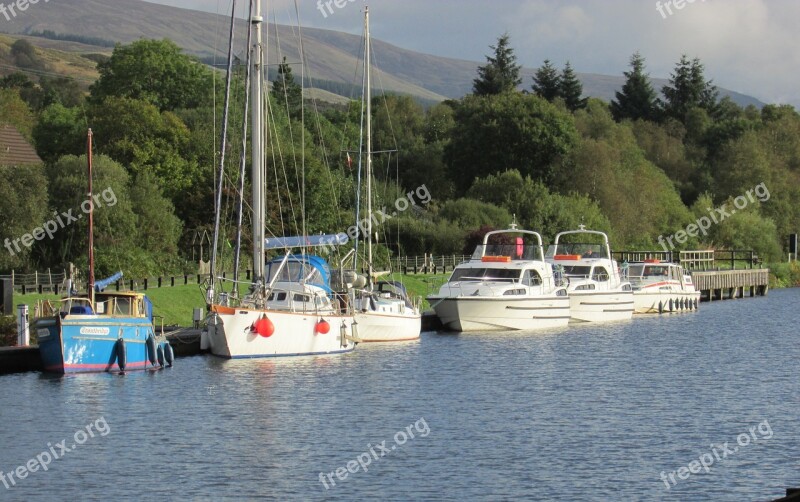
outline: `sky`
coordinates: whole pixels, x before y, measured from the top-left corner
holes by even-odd
[[[706,69],[706,77],[720,86],[755,97],[767,103],[788,103],[800,108],[800,57],[799,42],[800,2],[795,0],[378,0],[369,1],[372,37],[401,47],[424,53],[483,62],[500,35],[507,32],[519,63],[526,67],[537,68],[547,58],[560,68],[568,60],[578,72],[618,75],[627,70],[631,55],[638,50],[646,59],[647,70],[653,77],[668,77],[683,54],[700,58]],[[335,0],[308,0],[297,0],[302,26],[361,34],[363,0]],[[231,0],[148,0],[157,3],[217,13],[229,12]],[[297,24],[294,0],[264,0],[265,14],[281,23]]]

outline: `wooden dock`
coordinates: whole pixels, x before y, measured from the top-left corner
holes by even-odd
[[[739,270],[691,271],[691,277],[696,289],[701,291],[701,301],[713,301],[725,299],[745,298],[745,291],[749,291],[749,297],[767,295],[769,284],[769,269],[745,269]]]

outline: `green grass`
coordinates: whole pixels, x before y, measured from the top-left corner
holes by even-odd
[[[191,326],[193,308],[200,307],[205,308],[203,294],[196,284],[169,287],[148,289],[146,293],[153,303],[155,316],[163,316],[165,325],[172,325]],[[51,294],[29,294],[23,295],[15,294],[13,298],[15,309],[18,304],[27,304],[32,315],[37,302],[41,300],[58,300],[59,296]],[[160,319],[156,319],[156,323],[160,325]]]
[[[165,325],[191,326],[193,308],[205,308],[203,293],[196,284],[171,287],[155,288],[148,289],[146,293],[153,303],[155,316],[163,316]],[[404,283],[410,295],[423,298],[422,309],[429,309],[429,304],[423,299],[428,295],[437,291],[440,285],[444,283],[449,274],[419,274],[415,275],[401,275],[395,276]],[[19,304],[28,304],[32,316],[38,300],[58,300],[60,296],[51,294],[15,294],[13,299],[15,308]],[[160,323],[160,319],[156,319],[156,324]]]

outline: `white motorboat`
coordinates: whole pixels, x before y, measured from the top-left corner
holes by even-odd
[[[568,325],[570,307],[566,289],[554,275],[552,266],[544,261],[541,235],[536,232],[517,229],[513,224],[509,230],[491,231],[486,234],[482,244],[478,245],[470,260],[457,266],[448,280],[435,295],[430,295],[428,299],[444,326],[455,331],[502,330],[530,330],[562,327]]]
[[[568,281],[568,293],[570,300],[570,314],[573,321],[580,322],[601,322],[627,320],[632,318],[634,310],[633,290],[631,284],[622,278],[617,262],[612,258],[607,235],[603,232],[587,230],[581,225],[579,230],[562,232],[557,235],[553,245],[549,246],[546,258]],[[575,235],[583,242],[564,242],[564,238],[573,241]],[[599,243],[586,243],[590,240],[603,240]]]
[[[633,287],[635,310],[636,314],[645,313],[684,312],[698,310],[700,299],[700,292],[695,289],[691,276],[680,265],[655,259],[642,262],[632,262],[627,265],[627,276]]]

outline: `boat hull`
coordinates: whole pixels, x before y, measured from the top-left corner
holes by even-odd
[[[687,312],[696,310],[700,300],[700,292],[662,291],[647,291],[646,289],[634,292],[634,305],[636,314],[642,314],[668,312]]]
[[[632,291],[604,292],[591,292],[569,291],[571,322],[607,322],[627,320],[632,318],[634,311],[634,300]]]
[[[416,340],[420,338],[421,326],[421,317],[419,314],[409,315],[387,314],[374,312],[366,312],[364,313],[356,313],[355,318],[357,325],[357,335],[361,342],[384,342]]]
[[[224,307],[212,312],[207,327],[209,348],[212,354],[224,358],[261,358],[336,354],[353,351],[356,344],[352,338],[353,316],[325,315],[233,308]],[[273,333],[267,337],[259,335],[253,328],[256,321],[265,316],[269,319],[274,327]],[[322,320],[328,321],[329,329],[328,333],[318,333],[317,324]],[[342,340],[341,327],[344,326],[346,338]]]
[[[148,319],[132,318],[100,319],[94,316],[68,316],[63,319],[54,317],[37,319],[32,327],[36,330],[44,371],[61,374],[74,373],[120,371],[118,356],[118,340],[124,340],[126,359],[125,370],[148,369],[153,367],[148,358],[146,343],[147,337],[153,333],[153,328]]]
[[[443,325],[448,329],[456,331],[532,330],[562,327],[568,324],[570,317],[570,302],[568,297],[552,295],[529,298],[513,299],[506,297],[460,297],[439,299],[429,298]]]

